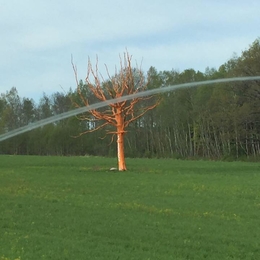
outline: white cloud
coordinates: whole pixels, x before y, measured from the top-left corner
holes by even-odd
[[[102,64],[106,63],[113,74],[114,66],[119,64],[119,54],[125,51],[126,46],[139,65],[143,58],[143,68],[148,69],[151,65],[160,70],[164,70],[193,68],[197,70],[203,70],[208,66],[217,68],[231,57],[234,51],[238,53],[247,48],[259,35],[260,18],[258,14],[260,2],[256,1],[249,3],[242,1],[221,0],[217,1],[196,0],[170,1],[166,0],[158,1],[141,1],[133,0],[127,3],[120,0],[73,1],[63,0],[50,1],[30,0],[0,0],[0,32],[1,36],[0,47],[0,69],[1,73],[0,82],[0,92],[4,92],[15,85],[21,94],[25,96],[40,96],[44,91],[49,93],[62,90],[59,85],[66,89],[75,85],[72,68],[70,62],[70,55],[73,54],[74,60],[77,63],[81,79],[85,77],[88,55],[94,63],[97,54],[102,73],[106,73]]]

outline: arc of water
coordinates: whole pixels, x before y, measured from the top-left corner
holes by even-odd
[[[119,98],[112,99],[105,101],[96,103],[89,106],[80,108],[63,113],[44,119],[16,129],[0,135],[0,142],[20,134],[24,133],[51,123],[65,119],[91,110],[96,109],[116,103],[124,101],[151,95],[168,92],[176,90],[176,89],[192,87],[206,85],[232,82],[247,81],[260,80],[260,76],[251,76],[247,77],[239,77],[220,79],[195,82],[186,83],[170,86],[149,90],[129,95],[123,96]]]

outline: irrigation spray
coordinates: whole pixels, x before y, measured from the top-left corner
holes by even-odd
[[[111,99],[106,101],[96,103],[89,106],[84,107],[73,110],[53,116],[27,125],[8,132],[0,135],[0,142],[10,138],[18,135],[49,124],[80,114],[92,110],[107,106],[111,104],[142,97],[162,93],[173,91],[177,89],[194,87],[198,86],[215,84],[232,82],[249,81],[260,80],[260,76],[251,76],[249,77],[238,77],[221,79],[211,80],[196,82],[186,83],[154,89],[145,91],[120,97],[120,98]]]

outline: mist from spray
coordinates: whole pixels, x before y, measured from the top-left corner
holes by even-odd
[[[111,104],[142,97],[162,93],[173,91],[177,89],[193,87],[199,86],[231,82],[248,81],[260,80],[260,76],[250,76],[248,77],[238,77],[221,79],[211,80],[196,82],[185,83],[171,86],[163,87],[155,89],[144,91],[137,93],[120,97],[120,98],[111,99],[106,101],[96,103],[89,106],[84,107],[73,110],[53,116],[27,125],[8,132],[0,135],[0,142],[10,138],[18,135],[49,124],[80,114],[92,110],[107,106]]]

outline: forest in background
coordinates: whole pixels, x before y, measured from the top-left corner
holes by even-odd
[[[249,81],[236,83],[224,83],[183,89],[161,94],[162,101],[156,108],[150,111],[129,126],[125,138],[125,157],[172,158],[197,158],[234,160],[239,159],[251,158],[256,160],[260,159],[260,81]],[[92,128],[99,122],[89,121],[80,121],[75,116],[67,119],[42,127],[6,140],[0,143],[0,154],[47,155],[62,155],[66,156],[79,155],[116,156],[116,143],[111,141],[111,136],[106,134],[110,127],[77,137],[80,133]],[[74,101],[78,101],[77,90],[72,90],[68,93],[58,92],[49,95],[43,94],[38,104],[32,99],[21,97],[14,86],[10,90],[0,95],[0,135],[9,131],[51,116],[75,109]],[[175,70],[165,71],[157,71],[155,67],[150,67],[147,73],[148,89],[159,88],[177,84],[223,78],[260,75],[260,39],[258,38],[239,56],[234,56],[217,69],[208,68],[203,72],[187,69],[181,72]],[[80,88],[86,91],[86,95],[91,95],[86,90],[84,82],[80,81]],[[94,97],[89,96],[90,101],[96,102]]]

